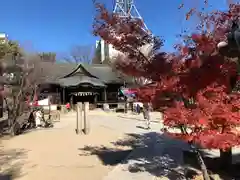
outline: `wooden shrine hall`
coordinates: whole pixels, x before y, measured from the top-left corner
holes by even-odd
[[[39,93],[39,99],[47,98],[46,97],[51,95],[52,103],[57,104],[64,104],[68,103],[75,104],[78,102],[88,102],[92,104],[117,103],[119,101],[118,96],[119,89],[124,86],[133,82],[132,79],[125,76],[122,76],[111,68],[109,65],[103,64],[94,64],[90,65],[86,64],[80,64],[56,63],[42,62],[41,67],[43,71],[41,79],[42,79],[42,83],[39,87],[38,95]]]

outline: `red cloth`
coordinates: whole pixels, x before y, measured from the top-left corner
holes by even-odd
[[[39,106],[38,101],[34,101],[33,104],[33,106],[38,106],[38,104]]]
[[[39,105],[38,102],[38,98],[36,94],[35,93],[33,100],[33,106],[38,106]]]
[[[66,106],[67,109],[70,109],[70,103],[67,103]]]

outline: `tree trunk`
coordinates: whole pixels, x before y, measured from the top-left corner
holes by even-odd
[[[232,164],[232,150],[231,148],[229,149],[225,151],[224,151],[220,149],[220,163],[221,163],[220,165],[222,169],[228,169]]]
[[[199,151],[195,148],[195,152],[196,152],[197,159],[199,163],[201,170],[202,171],[204,180],[210,180],[210,177],[208,173],[207,168],[201,155]]]
[[[12,124],[9,130],[10,137],[11,136],[15,136],[20,134],[21,133],[20,130],[20,124],[16,122],[17,123]]]
[[[207,168],[201,155],[199,151],[191,144],[190,143],[191,149],[191,151],[187,150],[189,151],[183,151],[184,164],[189,164],[190,166],[198,164],[200,167],[202,174],[204,178],[204,180],[210,180],[209,174],[208,173]],[[190,178],[187,176],[189,176],[188,171],[186,171],[187,173],[185,174],[186,178]]]

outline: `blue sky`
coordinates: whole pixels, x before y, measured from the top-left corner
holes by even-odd
[[[75,45],[94,45],[97,38],[92,35],[92,24],[95,12],[95,10],[91,0],[20,0],[1,0],[0,23],[0,32],[6,32],[11,39],[18,40],[26,49],[37,51],[53,51],[59,53],[66,53]],[[186,22],[184,19],[184,9],[178,11],[178,7],[182,0],[136,0],[135,3],[148,28],[156,35],[163,36],[166,41],[164,50],[172,50],[172,44],[177,41],[175,35],[179,33],[183,27],[187,27],[191,29],[194,25],[193,21]],[[226,0],[209,0],[214,10],[217,9],[226,7]],[[204,0],[183,0],[187,4],[185,8],[196,6],[199,7],[199,2]],[[113,8],[113,0],[98,0],[98,1],[106,4],[108,8]]]

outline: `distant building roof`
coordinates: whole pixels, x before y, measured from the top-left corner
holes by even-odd
[[[126,77],[115,71],[108,65],[104,64],[94,64],[90,65],[86,64],[79,64],[79,65],[68,63],[61,63],[45,62],[41,62],[36,65],[39,70],[39,82],[45,83],[58,84],[64,86],[75,86],[81,84],[91,84],[94,86],[98,86],[102,87],[106,85],[107,84],[122,84],[132,82],[130,78]]]
[[[99,79],[105,83],[123,83],[124,80],[122,78],[118,73],[113,71],[113,70],[109,65],[101,64],[97,64],[91,65],[81,64],[82,67],[93,76]]]
[[[42,62],[40,63],[41,73],[41,78],[44,82],[51,83],[58,83],[58,80],[68,74],[75,70],[76,66],[75,64],[65,63],[58,63],[46,62]]]
[[[132,82],[132,78],[127,77],[122,75],[116,71],[113,70],[113,68],[106,64],[90,64],[92,65],[84,64],[79,64],[77,68],[71,73],[64,77],[68,77],[71,76],[80,70],[81,71],[89,75],[89,76],[94,77],[102,81],[103,83],[108,84],[123,84],[124,82],[128,83]]]

